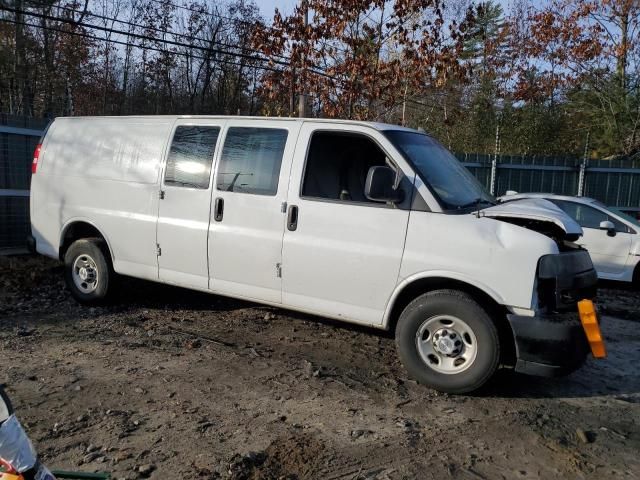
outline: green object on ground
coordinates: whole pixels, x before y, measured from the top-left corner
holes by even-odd
[[[84,472],[55,471],[54,471],[50,472],[58,479],[64,479],[87,480],[109,480],[112,476],[108,473],[104,473],[100,472],[96,473]]]

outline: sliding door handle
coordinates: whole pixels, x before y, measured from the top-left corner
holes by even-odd
[[[287,222],[287,229],[290,231],[294,231],[297,229],[298,219],[298,207],[294,205],[290,205],[288,209]]]
[[[218,222],[222,221],[224,212],[224,199],[220,197],[215,198],[214,209],[214,220]]]

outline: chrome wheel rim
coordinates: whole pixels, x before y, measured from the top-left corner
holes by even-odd
[[[82,254],[77,257],[74,262],[72,268],[72,278],[76,287],[83,293],[90,293],[96,290],[98,283],[98,269],[96,263],[93,258],[86,254]]]
[[[477,340],[474,332],[464,320],[451,315],[439,315],[429,318],[422,323],[416,334],[416,344],[417,350],[423,362],[434,371],[445,374],[458,374],[468,369],[475,361],[477,354]]]

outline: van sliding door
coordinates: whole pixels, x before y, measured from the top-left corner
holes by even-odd
[[[209,273],[208,269],[207,240],[210,216],[213,163],[224,121],[200,119],[181,119],[176,123],[167,155],[160,194],[157,234],[158,274],[160,280],[179,285],[204,289],[208,288]]]
[[[277,303],[281,302],[281,256],[283,235],[286,217],[285,212],[291,159],[300,123],[288,121],[239,119],[228,121],[219,160],[216,167],[212,206],[209,241],[210,287],[213,291],[228,295]]]

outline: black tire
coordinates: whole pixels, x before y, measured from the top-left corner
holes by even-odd
[[[115,277],[109,253],[105,241],[99,238],[89,238],[78,240],[72,243],[66,252],[64,257],[65,273],[65,281],[74,298],[79,302],[85,304],[99,303],[105,300],[113,288]],[[91,278],[95,277],[95,287],[91,289],[92,283],[84,283],[89,287],[83,289],[82,285],[75,284],[77,280],[80,281],[78,272],[76,272],[76,281],[74,278],[74,272],[77,268],[76,261],[80,264],[83,259],[92,261],[96,269],[90,269],[96,273]]]
[[[635,268],[633,276],[632,285],[634,290],[639,291],[640,291],[640,263],[638,263]]]
[[[500,357],[500,344],[497,328],[485,310],[468,294],[454,290],[436,290],[422,295],[414,300],[405,308],[400,317],[396,329],[396,346],[401,360],[411,377],[421,383],[443,392],[457,394],[466,393],[479,389],[491,378],[497,369]],[[427,356],[430,360],[422,360],[426,350],[418,348],[418,335],[422,328],[426,328],[424,335],[432,345],[437,344],[439,338],[455,338],[455,344],[461,343],[461,352],[459,360],[455,355],[457,349],[449,356],[437,351],[435,357]],[[462,332],[452,337],[451,328],[437,322],[450,322],[446,318],[442,320],[437,319],[440,315],[455,317],[468,326],[475,338],[475,348],[471,337]],[[451,362],[461,364],[448,373],[438,372],[440,359]],[[475,349],[474,358],[468,360],[464,358],[464,350],[470,354]],[[430,328],[427,328],[427,321],[432,322]],[[452,347],[451,341],[447,340],[448,346]]]

